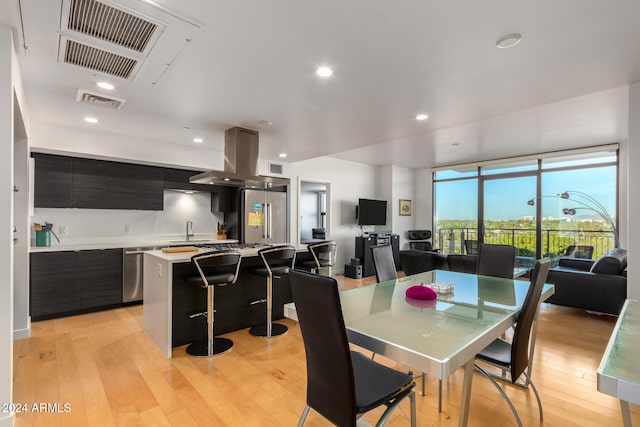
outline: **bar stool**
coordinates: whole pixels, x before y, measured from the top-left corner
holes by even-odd
[[[251,327],[249,331],[252,335],[267,338],[284,334],[288,330],[287,326],[272,322],[273,286],[273,278],[280,278],[284,275],[288,274],[290,269],[294,266],[296,251],[294,246],[290,245],[281,245],[259,250],[258,253],[262,260],[264,267],[258,267],[251,269],[252,273],[266,278],[266,323]],[[265,300],[261,300],[253,303],[265,302]]]
[[[202,357],[210,357],[230,350],[233,345],[232,341],[226,338],[214,338],[214,286],[225,286],[236,282],[238,275],[241,257],[240,253],[236,251],[227,251],[223,252],[211,252],[194,255],[191,260],[200,275],[184,279],[187,283],[207,288],[207,311],[189,316],[192,318],[203,315],[207,316],[207,328],[208,336],[206,340],[195,341],[187,347],[186,352],[190,355]]]
[[[307,260],[299,262],[299,266],[303,268],[308,269],[315,274],[319,274],[319,269],[324,267],[328,269],[328,276],[331,276],[331,268],[335,263],[337,242],[329,240],[331,241],[326,241],[314,243],[308,245],[308,251],[312,256],[313,260]]]

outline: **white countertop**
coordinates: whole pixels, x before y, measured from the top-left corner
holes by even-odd
[[[197,251],[166,253],[161,250],[157,250],[147,251],[146,253],[150,255],[172,263],[185,262],[190,261],[192,256],[197,254],[211,251],[211,248],[199,248]],[[244,249],[237,249],[243,257],[257,256],[259,250],[264,248],[248,248]],[[307,245],[295,245],[297,251],[307,251]]]
[[[148,247],[163,247],[185,245],[212,244],[237,243],[237,240],[229,239],[223,240],[195,238],[188,241],[176,238],[172,239],[154,239],[150,235],[149,240],[131,241],[95,242],[97,243],[78,242],[59,244],[52,244],[52,246],[44,247],[30,246],[30,253],[66,251],[93,250],[125,248]]]

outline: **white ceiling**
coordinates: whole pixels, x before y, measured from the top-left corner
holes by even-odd
[[[1,0],[0,21],[15,26],[18,41],[29,47],[18,54],[31,119],[84,128],[83,116],[98,116],[97,130],[155,139],[160,142],[193,145],[192,137],[203,136],[205,148],[222,150],[224,129],[237,125],[260,130],[261,158],[276,159],[284,151],[292,162],[325,155],[373,164],[418,168],[622,141],[627,139],[627,85],[640,79],[640,2],[636,0],[542,0],[518,3],[511,0],[397,0],[393,2],[379,0],[269,1],[153,0],[167,12],[168,27],[134,82],[111,78],[57,62],[62,0],[20,0],[24,33],[17,12],[18,0]],[[117,86],[109,95],[127,100],[120,111],[76,103],[78,88],[101,92],[94,84],[99,80],[109,80]],[[500,36],[517,31],[523,35],[522,43],[511,49],[496,49],[495,42]],[[194,39],[187,43],[173,30],[186,22],[194,30]],[[331,78],[320,79],[313,73],[319,65],[329,65],[336,71]],[[167,70],[161,74],[156,65],[172,52],[180,53]],[[116,0],[135,9],[148,10],[152,2],[140,0]],[[424,111],[430,119],[419,123],[414,116]]]

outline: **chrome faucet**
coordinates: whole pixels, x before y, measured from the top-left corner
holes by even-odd
[[[193,236],[194,236],[193,227],[193,222],[191,221],[187,221],[186,224],[186,240],[189,241],[189,238]]]

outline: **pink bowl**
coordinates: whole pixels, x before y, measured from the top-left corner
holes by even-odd
[[[437,293],[432,289],[426,286],[420,285],[414,285],[407,289],[405,294],[407,298],[419,300],[433,300],[437,299]]]

